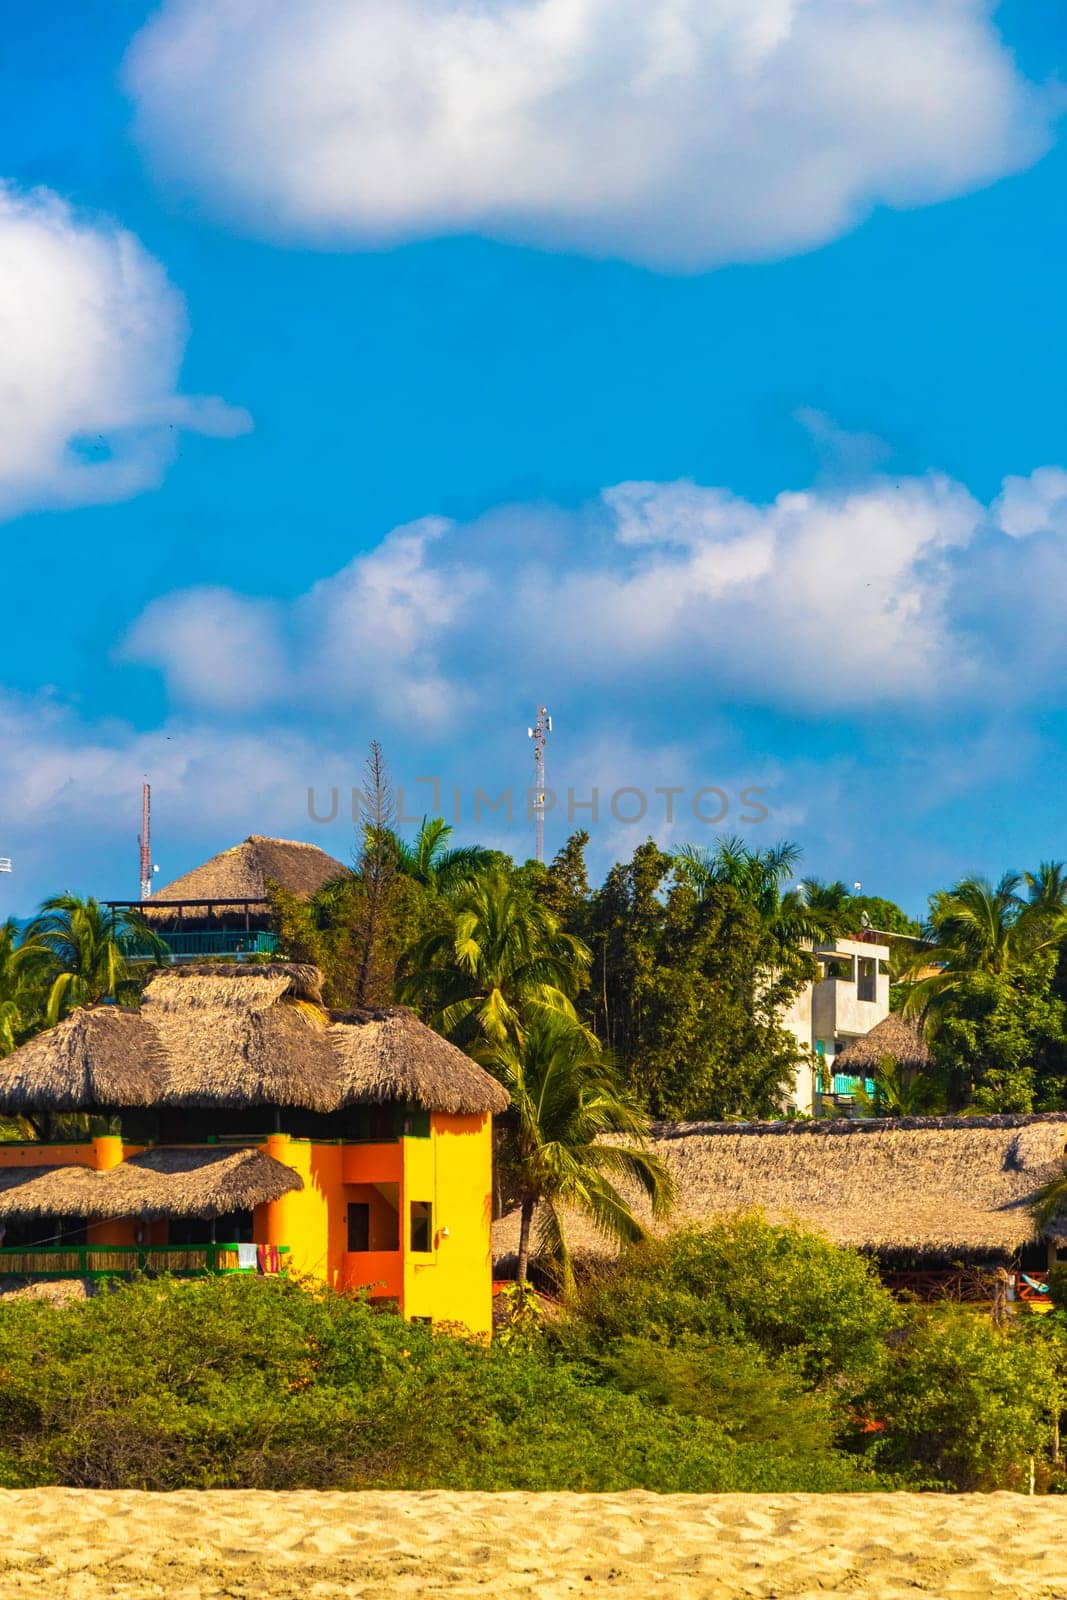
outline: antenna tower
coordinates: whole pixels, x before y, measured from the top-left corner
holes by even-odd
[[[140,856],[140,897],[143,902],[152,896],[152,871],[150,830],[151,824],[151,791],[150,786],[147,781],[142,784],[142,808],[141,831],[139,838]]]
[[[545,707],[540,706],[534,727],[528,728],[528,737],[534,741],[535,781],[534,815],[535,819],[535,855],[538,862],[544,863],[544,825],[546,790],[545,777],[545,750],[548,736],[552,731],[552,719]]]

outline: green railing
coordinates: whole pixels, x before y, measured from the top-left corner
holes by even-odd
[[[241,1264],[239,1246],[232,1242],[198,1245],[132,1246],[87,1245],[60,1245],[0,1248],[0,1275],[29,1275],[51,1278],[74,1278],[136,1274],[141,1273],[187,1275],[257,1271],[258,1263]],[[286,1270],[289,1247],[263,1247],[267,1254],[264,1264],[267,1271]]]
[[[268,931],[215,930],[202,932],[162,931],[161,936],[174,956],[262,954],[273,955],[277,950],[279,939],[276,933]]]

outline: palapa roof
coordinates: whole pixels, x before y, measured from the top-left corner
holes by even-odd
[[[155,891],[153,900],[211,900],[221,908],[225,903],[266,898],[269,881],[301,898],[309,898],[329,880],[347,875],[349,869],[318,847],[307,843],[252,835],[238,845],[224,851]],[[153,909],[150,904],[146,908],[150,914]]]
[[[315,967],[293,963],[220,964],[166,969],[147,984],[139,1012],[104,1006],[79,1011],[0,1061],[0,1114],[45,1111],[104,1111],[155,1106],[221,1108],[280,1106],[329,1113],[357,1104],[397,1099],[451,1114],[501,1112],[508,1104],[507,1092],[460,1050],[401,1008],[330,1014],[321,1007],[321,975]]]
[[[834,1070],[859,1075],[869,1075],[876,1071],[887,1057],[891,1057],[903,1069],[922,1070],[930,1066],[933,1058],[919,1026],[897,1013],[892,1013],[866,1034],[850,1040],[834,1060]]]
[[[746,1210],[760,1209],[772,1222],[797,1221],[839,1243],[886,1255],[911,1255],[941,1258],[1009,1256],[1040,1237],[1031,1209],[1039,1189],[1064,1170],[1067,1147],[1067,1114],[760,1123],[659,1124],[649,1147],[666,1161],[676,1184],[677,1206],[669,1220],[653,1224],[640,1197],[631,1196],[636,1213],[655,1232],[712,1222]],[[605,1257],[616,1250],[581,1217],[569,1214],[564,1220],[571,1248],[580,1255]],[[494,1226],[494,1254],[505,1257],[517,1250],[518,1215],[512,1211]],[[1045,1227],[1044,1236],[1067,1241],[1066,1216]]]
[[[458,1050],[401,1007],[384,1009],[333,1013],[334,1023],[330,1030],[332,1044],[341,1064],[340,1096],[343,1104],[397,1100],[415,1103],[451,1114],[463,1114],[481,1111],[504,1112],[510,1103],[507,1092],[463,1052]]]
[[[301,1176],[260,1150],[246,1149],[155,1150],[136,1156],[105,1172],[74,1165],[12,1168],[0,1168],[0,1221],[7,1217],[66,1217],[92,1219],[116,1219],[134,1217],[212,1217],[250,1209],[302,1188]]]

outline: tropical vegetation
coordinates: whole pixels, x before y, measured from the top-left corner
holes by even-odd
[[[1005,1332],[957,1307],[910,1308],[893,1301],[866,1260],[809,1234],[749,1218],[630,1249],[555,1320],[529,1313],[521,1339],[503,1334],[490,1345],[439,1335],[352,1296],[256,1275],[134,1282],[60,1308],[39,1300],[0,1300],[0,1485],[12,1489],[53,1483],[83,1488],[433,1489],[786,1493],[901,1488],[989,1490],[1064,1487],[1055,1447],[1067,1376],[1067,1345],[1061,1311]]]

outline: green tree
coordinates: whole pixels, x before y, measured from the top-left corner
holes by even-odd
[[[706,880],[694,888],[690,872],[649,842],[638,847],[630,863],[615,867],[589,905],[588,928],[594,955],[592,984],[583,1001],[593,1028],[615,1053],[631,1084],[657,1116],[682,1118],[777,1114],[799,1057],[796,1041],[779,1023],[780,1012],[815,969],[808,956],[784,957],[778,933],[729,881]]]
[[[431,891],[447,896],[489,866],[492,852],[478,845],[449,846],[454,829],[441,817],[424,817],[414,841],[409,843],[399,838],[395,841],[397,870]]]
[[[520,1036],[524,1028],[546,1012],[558,1012],[575,1022],[574,1001],[589,971],[590,953],[582,941],[561,931],[557,919],[503,867],[496,866],[459,888],[450,902],[450,926],[422,937],[406,956],[401,997],[428,1012],[434,1028],[464,1045],[480,1037],[496,1043]]]
[[[585,937],[590,890],[585,857],[590,837],[587,831],[580,830],[568,838],[553,859],[536,891],[538,897],[557,918],[563,930],[581,937]]]
[[[24,944],[46,950],[49,986],[45,1013],[48,1025],[54,1025],[71,1007],[92,1005],[104,998],[119,998],[122,991],[137,987],[131,958],[138,956],[165,962],[170,956],[166,945],[137,912],[107,909],[94,899],[62,894],[47,899],[25,931]]]
[[[569,1293],[574,1283],[565,1233],[564,1212],[569,1209],[586,1216],[610,1240],[633,1243],[645,1233],[618,1181],[645,1194],[654,1217],[664,1217],[672,1204],[673,1186],[664,1162],[645,1147],[649,1126],[646,1114],[625,1094],[608,1060],[573,1021],[561,1013],[543,1012],[524,1030],[520,1040],[508,1036],[476,1049],[477,1058],[500,1079],[511,1095],[512,1109],[505,1120],[500,1156],[507,1187],[519,1202],[520,1214],[517,1279],[527,1280],[533,1219],[538,1212],[536,1256]]]

